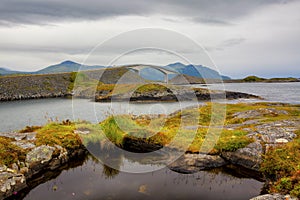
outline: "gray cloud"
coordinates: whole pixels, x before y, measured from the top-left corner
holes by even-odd
[[[223,41],[223,43],[219,46],[224,47],[229,47],[234,46],[240,44],[246,40],[245,38],[233,38],[231,39],[230,39]]]
[[[165,14],[169,15],[191,17],[193,21],[202,23],[219,24],[231,24],[227,22],[234,18],[242,16],[251,12],[260,7],[277,3],[287,3],[294,0],[253,0],[249,1],[233,0],[188,0],[184,1],[180,0],[154,0],[150,1],[144,0],[132,0],[128,1],[120,0],[110,1],[112,0],[74,0],[70,1],[64,0],[42,0],[44,1],[29,0],[25,1],[21,0],[2,0],[0,6],[0,25],[21,24],[45,24],[58,21],[75,20],[94,20],[104,18],[131,15],[138,15]]]
[[[215,51],[223,51],[224,49],[238,45],[246,41],[246,39],[244,38],[233,38],[225,40],[219,44],[215,46],[207,46],[204,48],[210,52]]]
[[[193,19],[192,17],[192,21],[205,24],[212,25],[210,24],[215,25],[222,25],[220,26],[227,25],[225,26],[229,25],[233,25],[232,23],[224,21],[224,20],[215,19],[211,18],[198,17],[194,17]]]

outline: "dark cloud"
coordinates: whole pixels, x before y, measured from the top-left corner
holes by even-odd
[[[188,17],[197,22],[223,25],[228,24],[231,19],[242,16],[251,12],[260,7],[277,3],[287,3],[293,0],[228,0],[142,0],[84,0],[86,1],[78,0],[44,0],[40,1],[34,0],[1,0],[0,9],[0,25],[21,24],[45,24],[58,21],[75,20],[93,20],[111,17],[131,15],[138,15],[147,16],[153,14],[164,14],[168,15]]]

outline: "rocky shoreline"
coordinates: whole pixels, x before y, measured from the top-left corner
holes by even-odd
[[[52,98],[61,97],[65,97],[71,94],[70,93],[71,73],[63,73],[59,74],[39,75],[27,75],[7,77],[0,77],[0,101],[9,101],[29,99]]]
[[[15,140],[13,143],[18,146],[25,150],[30,150],[26,155],[25,162],[19,162],[14,163],[10,166],[0,165],[0,199],[22,199],[22,195],[27,194],[24,191],[29,192],[33,188],[42,183],[58,175],[63,170],[70,167],[76,163],[74,167],[82,164],[85,157],[88,153],[84,146],[80,148],[74,149],[70,151],[58,145],[53,146],[43,145],[39,146],[35,146],[34,143],[36,133],[32,132],[30,133],[1,133],[0,136],[3,137],[11,138]],[[22,193],[19,191],[23,191]]]
[[[286,144],[298,138],[296,132],[300,127],[300,119],[296,118],[290,119],[283,119],[266,122],[259,121],[258,119],[263,119],[267,116],[284,116],[289,114],[286,110],[280,109],[280,106],[275,108],[268,107],[232,113],[233,120],[242,120],[238,123],[226,124],[222,129],[231,130],[242,130],[247,132],[246,136],[253,142],[234,151],[222,151],[217,154],[212,153],[208,154],[194,153],[187,153],[167,167],[176,172],[186,174],[199,172],[199,171],[222,167],[231,167],[234,171],[245,170],[251,177],[265,182],[265,188],[270,188],[269,184],[273,179],[264,175],[261,170],[261,166],[263,162],[263,156],[274,148],[282,147]],[[85,147],[81,145],[74,149],[68,149],[56,144],[50,146],[45,144],[36,145],[36,137],[37,133],[33,131],[22,133],[0,133],[0,137],[8,138],[12,139],[11,143],[27,151],[24,162],[17,161],[8,166],[0,165],[0,199],[13,199],[25,193],[21,191],[28,191],[43,181],[47,181],[50,176],[45,176],[46,173],[59,172],[66,168],[76,160],[84,160],[88,153]],[[152,144],[147,141],[136,140],[126,137],[122,147],[128,151],[137,152],[143,146],[143,152],[150,152],[162,148],[156,144]],[[254,200],[295,199],[288,195],[274,194],[267,194],[251,199]],[[73,134],[81,134],[82,131],[74,130]],[[200,127],[187,127],[190,129],[198,129]],[[88,135],[90,131],[85,131],[84,134]],[[68,124],[71,122],[62,122]]]
[[[118,102],[126,101],[130,100],[136,102],[151,102],[164,101],[168,102],[177,101],[192,101],[194,100],[205,101],[225,99],[231,100],[234,99],[262,99],[258,96],[254,95],[240,92],[224,91],[211,91],[204,89],[198,89],[194,88],[192,92],[192,89],[169,90],[169,89],[162,91],[150,91],[141,93],[139,92],[135,92],[129,96],[129,94],[118,94],[104,93],[100,91],[95,95],[95,102],[99,102],[120,101]]]
[[[93,91],[93,87],[87,87],[79,86],[74,89],[74,84],[76,77],[76,73],[62,73],[58,74],[36,75],[29,75],[0,77],[0,101],[10,101],[32,99],[67,97],[71,97],[93,99],[97,102],[105,102],[113,100],[116,101],[126,101],[130,98],[130,101],[146,101],[150,102],[163,101],[189,101],[197,99],[205,101],[213,99],[232,99],[247,98],[245,99],[254,98],[259,99],[260,97],[253,95],[239,92],[221,91],[210,91],[206,89],[187,89],[178,86],[177,89],[172,90],[168,89],[158,90],[153,90],[142,92],[135,92],[130,96],[127,94],[112,94],[113,88],[108,90],[101,90]],[[87,78],[87,85],[89,81],[95,81],[94,79]],[[92,85],[96,83],[92,82]]]

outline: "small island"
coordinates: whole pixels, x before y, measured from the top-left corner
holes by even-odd
[[[255,82],[268,83],[277,83],[294,82],[300,82],[300,79],[298,78],[289,77],[287,78],[272,78],[266,79],[268,78],[263,78],[256,76],[248,76],[242,79],[236,79],[228,80],[224,80],[225,83],[251,83]]]

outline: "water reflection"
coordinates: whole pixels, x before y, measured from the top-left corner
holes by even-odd
[[[248,177],[241,174],[237,177],[232,174],[228,174],[226,169],[216,169],[208,171],[203,171],[193,174],[180,174],[167,168],[152,172],[136,174],[121,172],[122,166],[127,162],[131,163],[132,167],[144,167],[144,163],[143,159],[138,159],[133,156],[129,157],[123,154],[116,153],[115,147],[101,146],[100,143],[89,143],[90,148],[100,148],[102,152],[93,156],[89,155],[82,165],[62,172],[51,180],[38,186],[29,192],[25,199],[43,199],[45,200],[58,198],[59,199],[188,199],[228,199],[233,200],[248,199],[259,194],[262,187],[263,183]],[[145,163],[150,159],[159,161],[164,158],[161,154],[156,157],[145,157]],[[108,163],[109,165],[104,164],[95,157],[99,156]],[[116,166],[113,169],[110,165]],[[26,192],[22,197],[27,194]]]
[[[36,187],[24,199],[41,199],[45,200],[60,199],[149,199],[225,199],[235,200],[248,199],[259,194],[262,187],[263,183],[250,178],[242,177],[238,178],[232,175],[228,174],[223,170],[219,169],[208,171],[202,171],[198,173],[188,175],[186,174],[179,174],[166,168],[154,172],[137,174],[125,173],[101,164],[99,161],[90,155],[83,165],[63,172],[58,177]],[[113,161],[121,164],[127,158],[119,157],[121,161]],[[53,186],[56,186],[56,190],[53,190]]]
[[[141,173],[154,171],[165,167],[169,163],[173,160],[176,160],[179,156],[181,152],[173,150],[165,151],[156,151],[144,153],[136,153],[124,150],[120,147],[114,145],[110,142],[105,142],[105,139],[100,141],[88,141],[85,145],[91,154],[97,159],[104,165],[111,168],[125,172],[137,173]]]

